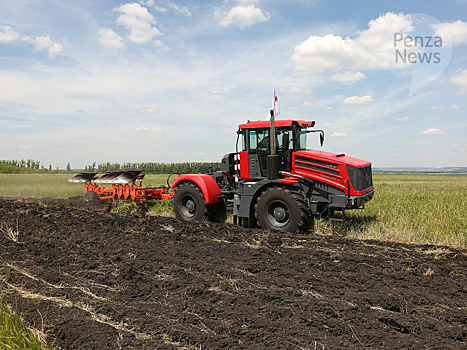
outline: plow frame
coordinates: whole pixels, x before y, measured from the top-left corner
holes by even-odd
[[[134,183],[130,186],[129,184],[121,185],[112,184],[112,188],[108,188],[89,182],[85,184],[85,192],[93,191],[97,193],[101,199],[105,199],[128,200],[130,197],[134,204],[138,198],[141,204],[143,200],[155,200],[166,199],[170,200],[173,196],[173,192],[169,192],[169,188],[164,186],[160,187],[142,187],[142,183],[140,182],[139,186]]]

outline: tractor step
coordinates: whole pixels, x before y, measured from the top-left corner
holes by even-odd
[[[340,223],[344,222],[346,217],[345,214],[345,209],[343,208],[338,209],[334,209],[328,208],[328,220],[334,222],[340,222]],[[334,212],[335,212],[338,211],[342,212],[342,218],[337,218],[332,216]]]

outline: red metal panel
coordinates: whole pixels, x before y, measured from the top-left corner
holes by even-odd
[[[241,179],[249,179],[249,155],[248,151],[241,151],[240,154],[240,175]]]
[[[186,175],[181,175],[177,177],[172,186],[172,190],[176,187],[178,183],[185,181],[189,181],[195,183],[199,187],[203,194],[206,203],[208,204],[222,201],[221,195],[222,195],[218,186],[214,179],[210,175],[196,174],[184,174]]]

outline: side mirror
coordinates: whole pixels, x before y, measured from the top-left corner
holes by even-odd
[[[320,144],[322,148],[324,141],[324,132],[321,132],[320,135]]]

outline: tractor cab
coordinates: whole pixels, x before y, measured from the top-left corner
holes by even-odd
[[[275,149],[275,154],[279,155],[280,171],[290,171],[292,164],[292,151],[306,150],[306,139],[307,129],[314,126],[315,121],[289,120],[277,120],[275,123],[275,136],[274,145],[271,145],[270,128],[270,121],[263,121],[249,122],[239,125],[238,134],[242,140],[242,149],[239,153],[240,155],[240,179],[262,179],[267,177],[268,157],[271,153],[271,149]]]

